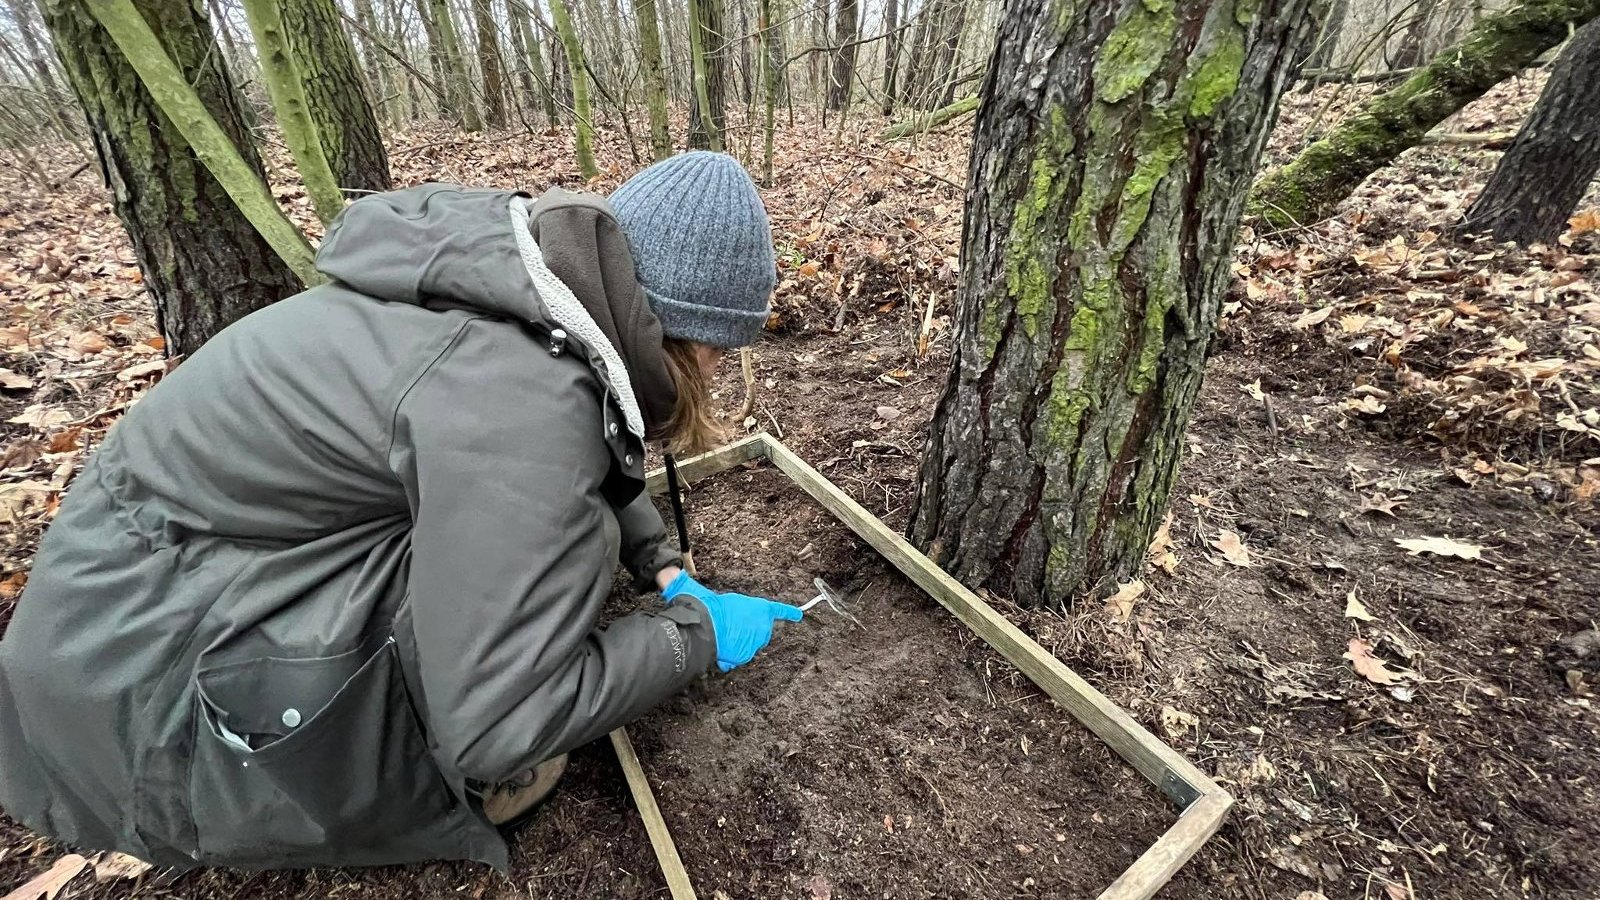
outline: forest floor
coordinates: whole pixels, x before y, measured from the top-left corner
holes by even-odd
[[[1455,241],[1447,233],[1499,155],[1466,145],[1416,149],[1368,182],[1334,219],[1298,235],[1246,235],[1172,509],[1145,575],[1110,598],[1083,598],[1064,611],[1026,609],[992,598],[1018,624],[1236,795],[1234,816],[1160,896],[1273,900],[1600,898],[1600,635],[1600,201],[1591,196],[1560,245],[1526,251]],[[769,468],[754,464],[710,479],[688,494],[693,535],[708,582],[801,602],[818,575],[842,590],[864,629],[831,612],[785,628],[757,664],[701,685],[631,729],[702,897],[1092,897],[1174,818],[1161,797],[1011,668]],[[843,134],[803,119],[780,135],[776,185],[766,190],[783,267],[772,332],[756,349],[759,404],[744,428],[770,430],[878,516],[903,526],[925,432],[946,372],[968,136],[960,127],[888,147],[863,138],[878,122],[851,123]],[[93,171],[51,187],[82,160],[63,152],[43,178],[0,172],[0,366],[0,629],[26,580],[30,553],[86,450],[165,369],[131,252]],[[579,750],[559,797],[515,841],[510,878],[467,864],[259,874],[218,871],[73,880],[71,896],[223,898],[665,897],[665,890],[613,757],[604,743]],[[399,181],[452,180],[527,189],[577,183],[564,133],[471,137],[424,129],[396,137],[392,152]],[[1512,131],[1541,86],[1537,76],[1501,87],[1444,128],[1456,133]],[[0,891],[52,866],[68,851],[0,818]],[[1292,94],[1271,151],[1279,159],[1353,94]],[[617,131],[602,130],[603,192],[637,168]],[[280,183],[278,195],[303,222],[310,213],[297,187]],[[719,389],[731,406],[743,391],[731,364]]]

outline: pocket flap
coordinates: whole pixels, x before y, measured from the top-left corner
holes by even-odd
[[[371,647],[362,647],[339,655],[305,659],[264,657],[203,669],[195,675],[201,701],[214,718],[219,737],[240,749],[261,750],[295,733],[321,714],[330,702],[375,655]]]

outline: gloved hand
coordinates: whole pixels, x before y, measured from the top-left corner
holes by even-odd
[[[716,593],[702,585],[685,572],[681,572],[662,592],[669,604],[681,596],[693,597],[706,607],[711,617],[716,642],[717,662],[720,671],[725,673],[748,662],[770,642],[774,623],[779,620],[800,621],[804,612],[796,606],[735,593]]]

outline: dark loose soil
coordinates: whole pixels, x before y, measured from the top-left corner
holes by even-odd
[[[1177,816],[1160,794],[1015,670],[776,470],[762,464],[714,476],[687,498],[697,561],[707,584],[800,604],[816,594],[811,579],[820,576],[836,589],[859,624],[819,603],[801,624],[781,623],[772,645],[745,668],[704,681],[631,729],[689,871],[702,895],[908,898],[985,896],[1092,897],[1112,882]]]

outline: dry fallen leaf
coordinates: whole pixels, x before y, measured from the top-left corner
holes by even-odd
[[[67,343],[70,348],[80,353],[87,355],[96,354],[105,350],[109,346],[104,337],[95,331],[86,330],[75,335],[69,339]]]
[[[1292,323],[1292,327],[1298,330],[1302,330],[1320,324],[1328,319],[1334,310],[1333,306],[1326,306],[1314,311],[1308,312],[1300,316]]]
[[[1200,721],[1196,715],[1181,711],[1170,705],[1165,705],[1161,712],[1161,720],[1163,728],[1171,738],[1176,739],[1181,737],[1191,730],[1198,727]]]
[[[1397,498],[1391,499],[1385,493],[1379,492],[1369,496],[1362,497],[1357,510],[1358,514],[1370,513],[1380,513],[1394,518],[1398,517],[1395,510],[1403,501]]]
[[[1569,219],[1570,233],[1575,235],[1591,231],[1600,231],[1600,207],[1581,212]]]
[[[1352,587],[1347,596],[1344,617],[1353,618],[1363,621],[1373,621],[1374,618],[1358,598],[1356,589]]]
[[[1415,673],[1405,670],[1391,670],[1384,661],[1374,655],[1372,645],[1362,638],[1352,638],[1349,642],[1348,649],[1343,658],[1351,661],[1357,673],[1375,683],[1383,685],[1392,685],[1415,677]]]
[[[1220,551],[1227,562],[1240,567],[1250,567],[1252,563],[1248,550],[1243,544],[1238,534],[1230,530],[1221,529],[1217,538],[1210,542],[1210,545]]]
[[[1255,381],[1249,384],[1241,385],[1241,389],[1254,400],[1258,402],[1264,402],[1265,395],[1260,385],[1260,379],[1256,379]]]
[[[167,361],[163,359],[158,359],[130,366],[120,371],[116,376],[119,381],[128,382],[159,372],[166,372]]]
[[[56,862],[52,867],[6,895],[1,900],[38,900],[42,897],[46,900],[53,900],[63,887],[80,873],[88,865],[88,860],[79,854],[69,854]]]
[[[138,878],[151,868],[151,864],[130,855],[119,852],[112,852],[101,857],[94,863],[94,876],[96,883],[103,883],[107,881]]]
[[[72,421],[74,417],[66,410],[42,404],[36,404],[26,408],[23,412],[7,420],[11,424],[20,424],[27,425],[41,431]]]
[[[7,368],[0,368],[0,389],[13,390],[25,390],[34,387],[35,381],[28,376],[11,370]]]
[[[1119,624],[1125,624],[1130,620],[1133,608],[1137,601],[1147,590],[1146,585],[1140,579],[1136,579],[1119,586],[1118,591],[1106,600],[1106,606],[1113,620]]]
[[[30,331],[26,326],[19,325],[0,328],[0,349],[11,350],[23,349],[29,346]]]
[[[1456,541],[1443,537],[1423,537],[1420,538],[1395,539],[1395,543],[1413,555],[1425,553],[1448,557],[1455,557],[1467,560],[1480,560],[1483,547]]]
[[[0,580],[0,599],[7,600],[13,600],[21,594],[28,581],[28,573],[24,571],[17,571],[8,575],[4,580]]]
[[[1161,568],[1169,574],[1175,573],[1178,561],[1173,549],[1173,542],[1170,531],[1174,513],[1169,509],[1147,550],[1147,561],[1149,565]]]

